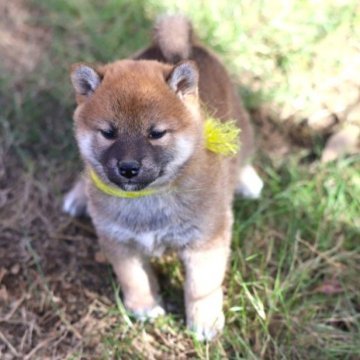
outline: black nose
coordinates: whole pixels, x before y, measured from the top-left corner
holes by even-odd
[[[140,170],[140,164],[136,161],[122,161],[118,163],[118,170],[119,168],[120,175],[128,179],[132,178],[137,176]]]

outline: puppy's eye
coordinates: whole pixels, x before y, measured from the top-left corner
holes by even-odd
[[[109,140],[112,140],[116,138],[117,132],[115,128],[109,128],[111,129],[103,130],[99,130],[103,137]]]
[[[155,139],[154,140],[162,138],[167,132],[166,130],[151,130],[149,133],[148,137],[151,139]]]

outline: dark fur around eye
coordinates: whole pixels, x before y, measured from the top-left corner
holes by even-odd
[[[166,130],[158,131],[160,130],[150,130],[148,137],[151,139],[155,140],[158,139],[162,138],[167,132]]]
[[[117,134],[117,130],[113,127],[110,128],[106,130],[99,130],[103,137],[109,140],[112,140],[116,138]]]

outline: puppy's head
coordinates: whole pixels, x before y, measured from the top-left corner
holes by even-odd
[[[184,62],[174,67],[154,61],[141,61],[123,60],[105,66],[93,67],[83,64],[75,64],[71,71],[71,79],[75,90],[78,105],[74,115],[76,135],[81,154],[86,164],[95,169],[105,182],[114,184],[127,191],[139,190],[149,186],[162,186],[174,180],[181,169],[191,157],[201,139],[202,129],[197,95],[198,73],[195,65],[191,62]]]

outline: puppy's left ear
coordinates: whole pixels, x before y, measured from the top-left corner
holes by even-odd
[[[96,90],[100,84],[102,79],[102,75],[97,71],[95,67],[80,63],[81,64],[75,64],[71,66],[71,81],[77,95],[88,97],[92,95]]]
[[[180,63],[174,67],[167,80],[168,83],[171,89],[181,98],[188,95],[197,95],[198,91],[198,87],[199,75],[198,70],[196,64],[192,61],[186,61]]]

